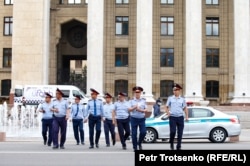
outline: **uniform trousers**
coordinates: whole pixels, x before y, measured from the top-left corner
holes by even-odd
[[[88,120],[89,118],[89,136],[90,146],[94,146],[94,128],[96,129],[95,142],[96,145],[98,145],[101,132],[101,116],[99,115],[100,116],[95,116],[91,114],[90,113]]]
[[[130,135],[130,124],[129,119],[131,118],[127,118],[125,119],[116,119],[117,121],[118,131],[121,143],[123,147],[126,147],[126,141],[127,139]],[[125,130],[125,134],[124,132]]]
[[[177,144],[176,148],[179,149],[181,148],[181,144],[183,132],[184,126],[184,118],[183,116],[177,117],[170,116],[169,118],[170,128],[170,138],[169,143],[170,141],[171,146],[173,146],[174,140],[176,133],[176,126],[177,128]]]
[[[137,150],[137,146],[141,146],[141,144],[143,141],[146,134],[145,119],[146,118],[137,118],[131,117],[131,123],[132,133],[132,137],[133,149],[136,150]],[[137,139],[137,132],[139,126],[139,139]]]
[[[77,143],[80,143],[81,140],[81,143],[84,143],[84,134],[83,123],[83,119],[72,119],[73,126],[74,136]],[[80,134],[80,140],[79,137],[79,132]]]
[[[52,141],[52,132],[53,134],[52,129],[53,118],[49,119],[42,119],[42,134],[44,142],[44,143],[48,143],[46,144],[51,145]],[[48,133],[48,138],[47,135],[47,131]]]
[[[106,145],[110,145],[109,131],[111,133],[111,137],[114,142],[115,140],[115,127],[113,123],[112,124],[112,120],[106,119],[105,119],[104,123],[104,127],[105,137]]]
[[[53,122],[53,145],[54,147],[58,147],[59,143],[58,145],[58,138],[59,128],[60,130],[60,137],[61,135],[60,142],[60,147],[64,146],[64,144],[66,140],[66,135],[67,123],[66,116],[62,117],[54,117]]]

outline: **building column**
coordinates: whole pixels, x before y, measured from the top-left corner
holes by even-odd
[[[186,101],[191,101],[199,103],[200,100],[203,100],[202,93],[202,1],[200,0],[189,0],[185,2],[186,18],[186,25],[185,54],[186,52],[185,59],[185,90],[184,94],[186,99]]]
[[[250,51],[250,5],[249,0],[234,0],[234,45],[235,43],[234,52],[234,94],[233,99],[231,102],[232,104],[249,103],[250,103],[250,71],[249,73],[250,67],[250,57],[249,59]]]
[[[139,86],[143,87],[144,89],[145,94],[143,95],[146,99],[147,102],[156,102],[153,98],[152,91],[152,39],[153,39],[152,35],[153,27],[152,23],[153,15],[153,0],[137,0],[137,39],[136,46],[137,44],[136,51],[136,85]]]
[[[16,1],[13,7],[13,24],[12,47],[12,73],[11,77],[12,81],[12,86],[11,93],[13,93],[13,89],[15,85],[36,84],[48,84],[49,72],[49,34],[50,7],[50,0],[38,1],[23,0],[21,1]]]
[[[104,45],[104,0],[90,0],[92,1],[88,1],[88,14],[87,35],[87,96],[90,96],[90,88],[94,88],[95,89],[100,93],[100,97],[103,96],[103,82],[104,84],[103,77],[103,73],[104,67],[103,69]]]

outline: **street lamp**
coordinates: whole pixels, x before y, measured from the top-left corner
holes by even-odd
[[[246,99],[244,98],[246,94],[244,92],[242,94],[244,99]],[[245,107],[245,103],[244,103],[244,105],[243,105]],[[244,101],[245,102],[245,101]]]
[[[193,92],[194,100],[194,104],[195,102],[195,94],[197,93]]]

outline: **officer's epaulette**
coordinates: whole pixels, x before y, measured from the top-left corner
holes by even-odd
[[[146,100],[146,98],[142,98],[140,99]]]
[[[56,101],[58,99],[53,99],[53,101]]]
[[[97,99],[101,101],[103,100],[101,99]]]
[[[91,99],[87,100],[89,101],[93,100]]]

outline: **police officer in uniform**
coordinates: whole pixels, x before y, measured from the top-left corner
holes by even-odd
[[[63,99],[63,92],[59,89],[57,87],[56,94],[56,99],[53,100],[53,105],[52,109],[54,118],[53,121],[53,149],[58,149],[60,144],[60,148],[63,149],[65,149],[64,144],[66,140],[66,136],[67,122],[70,116],[70,109],[68,108],[68,104],[67,100]],[[60,139],[60,143],[58,143],[58,138],[59,130],[60,128],[60,134],[61,138]]]
[[[129,110],[130,106],[129,102],[125,100],[126,93],[124,93],[120,92],[118,96],[119,101],[115,102],[114,107],[115,107],[113,112],[112,114],[113,124],[117,123],[118,129],[118,131],[120,139],[122,146],[122,147],[125,151],[127,149],[126,145],[126,141],[130,134],[130,125]],[[125,130],[125,135],[124,133]]]
[[[41,106],[39,112],[43,113],[42,120],[42,134],[44,142],[44,146],[45,145],[51,146],[52,140],[52,132],[53,112],[52,113],[51,109],[53,105],[51,101],[52,96],[48,93],[46,91],[45,96],[45,101]],[[47,131],[48,133],[48,138],[47,135]]]
[[[143,90],[143,88],[138,86],[137,86],[132,89],[134,93],[134,98],[130,100],[130,106],[131,104],[130,110],[129,108],[131,118],[130,119],[131,123],[132,135],[132,139],[133,147],[134,151],[138,149],[136,148],[139,147],[139,150],[142,150],[142,143],[146,134],[145,117],[145,112],[147,112],[147,108],[146,101],[144,98],[141,98],[141,93]],[[137,132],[138,128],[139,128],[140,135],[139,133],[139,140],[137,137]]]
[[[80,104],[81,97],[78,95],[76,96],[75,97],[75,103],[72,105],[71,110],[71,116],[73,125],[73,129],[74,135],[76,142],[77,145],[81,144],[80,143],[80,141],[83,146],[84,144],[84,127],[83,129],[84,123],[88,122],[87,121],[87,116],[84,105]],[[80,134],[80,140],[79,137],[79,132]]]
[[[178,137],[177,140],[177,144],[176,148],[177,150],[181,150],[181,144],[184,126],[184,113],[182,112],[185,112],[185,120],[188,120],[188,112],[186,103],[185,99],[181,96],[180,95],[180,91],[182,88],[179,84],[175,83],[173,86],[173,93],[175,94],[169,97],[168,98],[166,105],[166,113],[167,113],[169,117],[170,129],[170,149],[173,150],[174,150],[174,140],[176,132],[176,126],[177,128]]]
[[[106,146],[109,147],[110,147],[110,142],[109,133],[111,134],[112,142],[112,143],[114,146],[116,142],[115,137],[115,126],[112,121],[112,112],[114,109],[114,104],[112,102],[112,97],[109,93],[105,93],[105,98],[106,102],[103,107],[104,113],[104,128],[105,136]]]
[[[99,140],[101,132],[101,123],[103,115],[103,103],[101,99],[97,99],[97,95],[100,93],[95,90],[95,89],[92,88],[90,89],[91,93],[91,98],[93,98],[89,100],[87,105],[87,109],[89,116],[88,115],[89,127],[89,133],[90,149],[94,148],[94,128],[96,128],[95,142],[96,148],[99,148]]]

